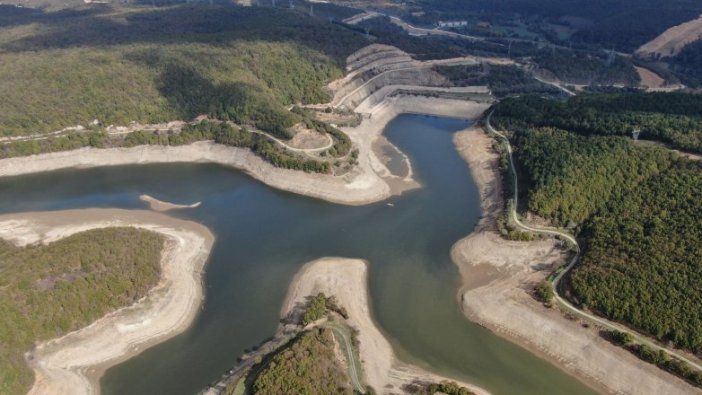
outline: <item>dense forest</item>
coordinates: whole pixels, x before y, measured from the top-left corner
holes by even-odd
[[[626,323],[661,340],[695,351],[702,350],[702,299],[699,286],[702,277],[702,202],[697,195],[702,187],[702,164],[684,158],[666,148],[636,143],[625,135],[626,128],[617,128],[629,121],[631,113],[645,113],[670,125],[668,118],[694,117],[700,107],[695,108],[694,98],[684,95],[624,95],[586,96],[570,100],[573,113],[570,119],[559,111],[566,105],[556,102],[542,106],[533,106],[544,101],[526,97],[504,101],[495,108],[496,123],[510,131],[521,178],[526,185],[528,209],[561,225],[575,228],[583,247],[583,258],[566,279],[566,295],[576,303],[614,320]],[[606,124],[590,124],[586,121],[605,117],[613,122],[610,130]],[[514,109],[519,109],[525,119],[519,122]],[[578,116],[590,112],[587,118]]]
[[[253,385],[253,394],[302,394],[317,395],[346,394],[350,395],[354,393],[347,373],[338,360],[334,350],[335,346],[334,336],[331,329],[321,328],[317,328],[304,332],[283,349],[276,352],[265,364],[261,371],[255,378]]]
[[[478,65],[448,66],[435,66],[434,70],[446,77],[454,86],[487,85],[494,96],[501,97],[518,94],[540,94],[557,95],[561,93],[559,89],[547,84],[538,81],[528,74],[521,68],[514,66],[492,65],[482,63]]]
[[[653,93],[628,92],[624,93],[580,95],[562,102],[536,97],[527,97],[505,100],[496,107],[494,120],[497,126],[507,129],[534,127],[554,127],[585,135],[605,135],[632,136],[633,129],[641,129],[639,138],[663,142],[685,151],[702,152],[702,96],[682,93]]]
[[[5,93],[0,99],[0,134],[7,135],[47,132],[78,124],[86,125],[96,118],[104,124],[126,124],[132,121],[151,123],[177,119],[190,119],[203,113],[219,119],[252,124],[261,129],[283,136],[286,129],[299,120],[283,106],[295,103],[325,102],[330,97],[323,87],[327,82],[342,75],[343,61],[349,53],[367,44],[363,35],[318,19],[303,17],[290,10],[252,7],[184,5],[160,9],[142,8],[113,10],[106,8],[85,12],[33,12],[5,23],[0,30],[0,52],[2,56],[0,89]]]
[[[671,342],[679,347],[697,351],[702,350],[702,294],[699,289],[702,281],[702,205],[698,193],[702,188],[702,165],[679,159],[661,174],[651,178],[629,190],[621,198],[610,201],[606,208],[591,218],[582,235],[587,241],[582,263],[573,270],[570,280],[574,297],[578,302],[615,320],[626,322],[662,340]]]
[[[143,296],[157,283],[160,273],[160,256],[164,241],[163,237],[152,232],[130,228],[109,228],[80,233],[46,245],[34,245],[21,248],[0,239],[0,317],[0,394],[25,394],[33,384],[33,374],[25,362],[24,353],[32,349],[35,342],[48,340],[85,326],[115,309],[132,304]]]

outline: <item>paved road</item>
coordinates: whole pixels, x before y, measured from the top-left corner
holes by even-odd
[[[510,208],[510,215],[516,224],[521,228],[525,230],[537,233],[554,235],[559,236],[569,241],[575,247],[576,255],[566,267],[557,274],[552,283],[556,302],[561,306],[573,314],[594,322],[610,330],[616,330],[630,333],[633,337],[635,341],[648,346],[657,351],[661,350],[689,364],[697,369],[702,370],[702,365],[676,350],[661,346],[651,339],[638,333],[634,332],[622,325],[608,320],[581,310],[576,307],[558,294],[558,285],[564,276],[577,262],[580,256],[581,251],[576,239],[571,234],[552,228],[537,228],[526,225],[519,219],[516,210],[518,199],[518,180],[513,158],[512,148],[508,138],[503,134],[494,129],[491,124],[491,117],[493,112],[491,111],[486,118],[486,125],[488,132],[498,137],[504,141],[507,148],[513,180],[514,187],[513,203]]]

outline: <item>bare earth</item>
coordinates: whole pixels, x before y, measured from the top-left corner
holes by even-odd
[[[665,80],[657,74],[650,70],[646,68],[635,66],[635,68],[641,79],[641,86],[647,88],[661,88],[665,86]]]
[[[348,323],[359,331],[359,349],[366,381],[380,394],[404,393],[401,389],[404,385],[416,382],[441,382],[448,379],[424,371],[416,367],[404,364],[397,360],[390,344],[374,323],[369,308],[367,281],[367,263],[363,260],[343,258],[324,258],[306,264],[298,273],[291,284],[281,313],[282,317],[288,317],[299,304],[304,304],[307,298],[322,292],[328,296],[334,295],[341,306],[345,307],[349,316]],[[466,383],[458,383],[478,394],[488,394],[485,390]]]
[[[152,210],[161,212],[166,211],[177,209],[198,208],[201,204],[201,202],[197,202],[189,205],[179,204],[172,203],[159,200],[149,195],[144,194],[140,196],[140,200],[147,202]]]
[[[636,52],[640,56],[654,57],[658,55],[665,57],[670,56],[675,56],[683,49],[685,45],[702,38],[702,15],[698,18],[670,28],[651,41],[641,46]]]
[[[99,379],[105,370],[137,354],[151,346],[184,331],[191,323],[197,314],[202,298],[201,273],[214,241],[214,235],[205,227],[196,223],[177,219],[149,211],[136,211],[112,209],[85,209],[53,212],[14,214],[0,216],[0,237],[19,245],[41,242],[46,243],[61,239],[76,233],[98,228],[130,226],[149,230],[163,234],[168,239],[161,258],[162,272],[160,281],[145,298],[133,305],[110,313],[87,327],[38,345],[27,357],[35,373],[35,382],[29,394],[65,395],[99,394]]]
[[[492,148],[492,139],[477,127],[456,134],[454,142],[462,156],[468,163],[481,195],[484,216],[474,233],[454,245],[452,256],[460,271],[464,285],[459,296],[464,314],[470,319],[489,328],[498,334],[557,364],[561,368],[602,393],[631,394],[681,394],[702,393],[700,390],[650,364],[642,361],[627,351],[612,345],[599,336],[595,328],[584,328],[579,322],[567,320],[559,311],[545,308],[530,295],[533,286],[547,277],[552,267],[563,263],[564,255],[557,242],[549,239],[530,243],[503,240],[496,231],[496,220],[503,209],[503,201],[497,155]]]

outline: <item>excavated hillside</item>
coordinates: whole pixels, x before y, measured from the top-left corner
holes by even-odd
[[[387,94],[398,89],[408,89],[412,87],[420,86],[427,90],[438,87],[440,92],[447,90],[450,85],[446,78],[433,70],[434,65],[474,65],[483,62],[507,64],[509,60],[489,58],[481,58],[472,56],[446,59],[421,61],[414,59],[407,53],[395,47],[378,44],[373,44],[354,53],[347,58],[347,76],[333,82],[327,86],[334,94],[331,104],[335,107],[355,108],[368,97],[382,90]],[[474,92],[487,92],[487,88],[483,87],[478,88],[472,87],[467,91]]]

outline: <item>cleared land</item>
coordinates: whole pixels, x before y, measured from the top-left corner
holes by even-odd
[[[665,80],[657,74],[650,70],[642,67],[634,66],[641,79],[641,86],[647,88],[663,88],[666,84]]]

